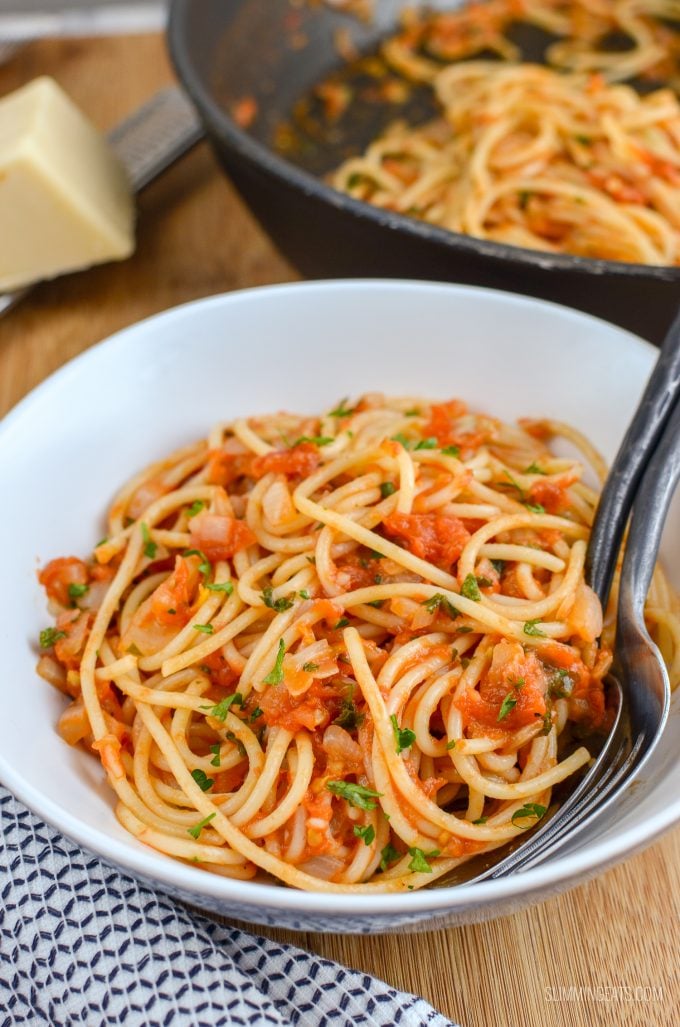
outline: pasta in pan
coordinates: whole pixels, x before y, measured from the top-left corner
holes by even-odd
[[[680,5],[664,0],[602,0],[598,3],[493,0],[413,23],[382,47],[388,64],[409,78],[431,85],[441,110],[441,118],[418,128],[396,122],[361,155],[347,159],[332,175],[332,185],[356,198],[459,233],[541,251],[662,266],[680,264],[680,103],[671,88],[658,89],[644,96],[619,81],[636,76],[664,76],[663,80],[676,81],[680,35],[655,18],[680,16]],[[528,22],[567,37],[547,49],[546,59],[558,68],[519,62],[519,53],[504,33],[514,19]],[[610,52],[599,45],[614,30],[624,34],[632,43],[626,50]],[[504,60],[488,60],[489,51]]]
[[[584,556],[598,493],[583,481],[581,461],[552,453],[547,441],[558,435],[577,445],[601,476],[603,461],[577,432],[553,421],[525,421],[518,428],[470,411],[460,400],[441,403],[367,395],[351,408],[346,401],[321,418],[284,414],[235,420],[146,469],[125,485],[110,509],[108,532],[87,562],[72,556],[51,561],[39,573],[57,621],[42,633],[39,673],[72,699],[58,726],[64,739],[98,753],[117,799],[117,818],[134,836],[160,851],[225,876],[248,879],[263,871],[291,886],[314,890],[398,892],[426,886],[476,855],[505,845],[539,822],[550,806],[553,788],[585,766],[591,757],[581,738],[608,726],[603,680],[611,661],[612,628],[583,577]],[[671,591],[658,571],[649,621],[677,677],[680,642]]]

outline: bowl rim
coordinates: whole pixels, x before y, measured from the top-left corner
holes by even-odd
[[[509,878],[391,894],[361,894],[300,891],[274,884],[225,878],[181,863],[136,842],[113,838],[59,806],[23,778],[20,769],[10,765],[0,751],[0,781],[34,813],[87,850],[125,870],[163,886],[214,901],[227,908],[276,909],[282,912],[348,916],[379,916],[461,912],[465,909],[487,907],[536,892],[572,887],[582,875],[591,876],[650,843],[680,820],[680,794],[653,816],[632,825],[619,834],[593,843]],[[568,316],[584,329],[593,322],[605,325],[629,345],[654,353],[654,346],[620,327],[572,308],[522,295],[477,286],[395,279],[343,279],[314,282],[297,282],[249,288],[190,301],[155,314],[118,331],[67,362],[41,382],[10,410],[0,423],[0,443],[56,383],[68,379],[99,359],[99,355],[151,330],[156,332],[177,319],[200,317],[206,311],[255,302],[267,302],[270,296],[293,292],[299,297],[310,294],[383,290],[418,293],[440,292],[487,297],[522,307],[541,308],[560,316]]]
[[[170,0],[166,39],[171,59],[177,74],[197,109],[209,135],[227,143],[241,159],[306,196],[360,220],[462,253],[473,253],[498,263],[513,264],[542,271],[570,272],[579,276],[609,276],[625,279],[649,279],[667,282],[680,281],[680,266],[666,265],[652,265],[550,253],[483,239],[451,231],[396,212],[387,211],[351,197],[328,185],[324,181],[287,160],[240,128],[227,112],[217,101],[211,90],[205,87],[191,53],[184,30],[188,16],[199,16],[205,8],[188,0]]]

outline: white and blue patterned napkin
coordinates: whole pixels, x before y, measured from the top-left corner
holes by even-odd
[[[421,999],[395,990],[379,980],[294,948],[211,921],[156,893],[87,854],[36,818],[0,787],[0,1027],[19,1025],[61,1027],[82,1024],[92,1027],[124,1023],[126,1027],[289,1027],[339,1027],[343,1025],[452,1027],[451,1023]]]

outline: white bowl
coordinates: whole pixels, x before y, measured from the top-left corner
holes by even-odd
[[[35,574],[37,564],[59,555],[86,554],[103,533],[103,515],[117,486],[142,465],[205,433],[213,421],[242,414],[286,409],[313,412],[328,409],[338,398],[367,391],[466,398],[476,407],[510,420],[521,415],[552,415],[580,426],[611,458],[653,364],[654,348],[617,327],[555,305],[483,289],[397,281],[343,281],[273,287],[220,296],[182,306],[124,330],[61,369],[24,400],[0,425],[0,464],[3,482],[0,527],[3,544],[3,587],[0,591],[0,702],[0,778],[30,809],[90,851],[196,906],[255,922],[302,929],[373,933],[408,927],[424,929],[497,916],[575,885],[644,846],[680,818],[680,775],[677,703],[662,743],[640,782],[556,859],[514,878],[396,895],[313,894],[255,882],[232,881],[166,858],[131,838],[114,819],[111,795],[97,761],[61,742],[54,727],[64,700],[35,674],[37,635],[49,620]],[[680,585],[680,532],[677,517],[671,519],[664,544],[666,562]]]

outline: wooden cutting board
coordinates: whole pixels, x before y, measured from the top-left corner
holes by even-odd
[[[563,896],[491,923],[411,936],[351,937],[303,934],[258,928],[259,932],[300,946],[380,977],[399,988],[416,992],[463,1027],[676,1027],[680,1022],[680,829],[632,860]],[[273,249],[219,172],[207,146],[202,145],[145,192],[140,201],[139,244],[134,259],[40,286],[22,306],[0,322],[0,416],[10,409],[23,395],[64,362],[117,329],[171,305],[219,291],[295,279],[295,272]],[[155,36],[104,40],[31,44],[0,69],[0,96],[40,74],[53,74],[102,129],[109,128],[172,78],[161,40]]]

